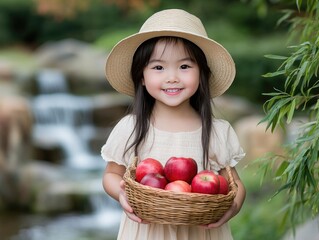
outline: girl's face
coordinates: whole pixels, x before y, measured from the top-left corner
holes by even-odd
[[[181,41],[173,42],[169,42],[160,40],[157,43],[151,56],[148,64],[145,68],[143,72],[144,77],[143,82],[149,94],[158,102],[160,102],[168,106],[175,107],[185,104],[189,104],[189,98],[198,90],[200,73],[197,63],[192,59],[190,57]]]

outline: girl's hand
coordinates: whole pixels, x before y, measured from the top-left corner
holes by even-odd
[[[202,226],[207,229],[212,228],[217,228],[221,226],[227,222],[234,216],[238,213],[238,207],[235,200],[229,209],[223,216],[220,220],[214,223],[209,224],[207,225]]]
[[[145,221],[144,221],[134,214],[133,210],[129,204],[126,196],[125,189],[125,184],[124,180],[121,180],[120,185],[121,189],[119,195],[119,202],[121,205],[124,211],[128,217],[129,218],[134,221],[140,223],[149,223]]]

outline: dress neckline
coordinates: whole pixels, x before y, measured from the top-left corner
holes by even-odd
[[[163,130],[156,128],[151,122],[150,125],[154,130],[155,131],[160,133],[173,134],[197,134],[197,133],[202,131],[202,126],[201,126],[197,129],[190,131],[179,131],[175,132]]]

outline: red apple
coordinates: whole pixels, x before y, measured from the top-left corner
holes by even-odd
[[[162,175],[158,173],[149,173],[144,176],[140,182],[141,184],[146,185],[151,187],[164,189],[167,183],[167,182],[166,178]]]
[[[225,177],[221,176],[223,175],[218,175],[219,180],[220,184],[219,193],[222,194],[227,195],[229,190],[229,186],[228,182]]]
[[[218,194],[220,185],[218,175],[214,173],[215,172],[209,170],[205,170],[205,171],[198,173],[193,179],[191,184],[192,190],[192,192],[198,193],[211,194]]]
[[[197,164],[195,160],[191,158],[177,157],[173,157],[169,158],[164,167],[164,173],[166,178],[171,182],[178,180],[182,180],[185,181],[190,184],[193,178],[197,173]]]
[[[191,192],[191,185],[186,182],[182,180],[175,180],[177,181],[170,182],[166,185],[165,190],[169,190],[177,192]]]
[[[157,173],[163,175],[164,175],[163,165],[157,160],[152,158],[146,158],[139,163],[136,168],[136,181],[139,182],[140,182],[145,175],[151,173]]]

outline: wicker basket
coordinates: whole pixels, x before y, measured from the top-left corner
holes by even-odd
[[[213,195],[194,193],[181,193],[149,187],[141,184],[135,181],[135,172],[138,159],[135,158],[132,165],[128,167],[124,175],[125,189],[128,200],[136,215],[146,221],[153,223],[179,225],[204,225],[218,221],[230,207],[237,192],[237,187],[234,182],[230,167],[226,167],[228,175],[229,188],[229,192],[227,195],[217,194]]]

